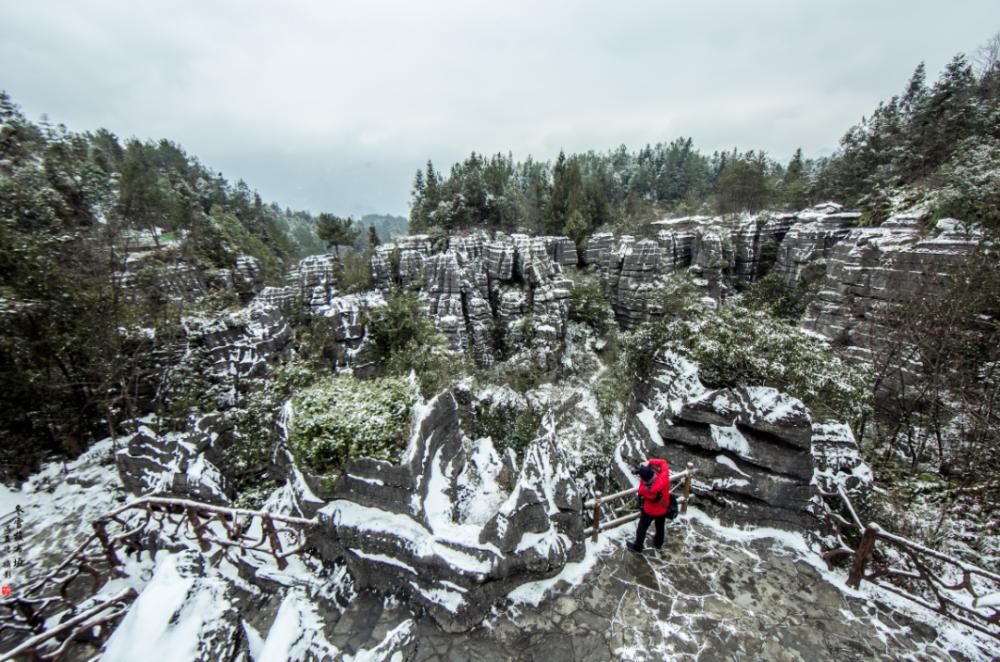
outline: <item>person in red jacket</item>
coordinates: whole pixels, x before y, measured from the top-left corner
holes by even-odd
[[[655,458],[651,458],[641,464],[638,470],[640,481],[638,488],[638,493],[642,501],[642,509],[637,529],[635,542],[626,543],[627,548],[635,552],[642,553],[645,539],[650,524],[655,522],[654,547],[658,549],[662,547],[664,540],[664,532],[670,497],[670,487],[669,468],[666,460]]]

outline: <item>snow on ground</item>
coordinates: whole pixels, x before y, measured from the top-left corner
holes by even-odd
[[[471,449],[468,454],[468,460],[457,482],[459,493],[456,497],[458,520],[464,524],[482,527],[490,520],[507,497],[506,493],[495,479],[502,469],[502,461],[489,438],[484,438],[471,442]]]
[[[398,650],[403,649],[412,643],[415,637],[415,624],[412,618],[404,621],[390,631],[382,642],[372,648],[359,650],[357,654],[344,656],[344,662],[400,662],[406,657]]]
[[[550,578],[523,584],[509,593],[506,597],[518,605],[528,605],[536,607],[546,598],[555,593],[564,591],[569,587],[578,585],[584,581],[593,569],[599,556],[608,552],[617,545],[616,536],[611,535],[625,530],[624,526],[611,532],[611,534],[601,535],[596,543],[587,538],[584,558],[578,562],[567,563],[560,573]]]
[[[765,527],[745,528],[728,526],[697,508],[693,507],[688,510],[687,516],[716,532],[728,542],[749,542],[762,539],[771,539],[777,541],[797,559],[810,565],[828,582],[846,596],[887,604],[918,622],[926,623],[935,629],[942,644],[948,648],[960,651],[971,659],[983,659],[983,649],[988,650],[996,642],[989,637],[922,607],[902,597],[863,581],[858,590],[847,587],[847,571],[843,569],[829,569],[820,556],[811,550],[806,540],[801,534]],[[877,618],[871,618],[871,626],[877,629],[887,627]],[[850,618],[858,618],[852,615],[846,616]]]
[[[64,462],[59,461],[47,463],[17,490],[5,486],[0,489],[0,517],[7,515],[19,504],[23,509],[24,567],[14,569],[11,585],[16,589],[60,561],[93,532],[89,525],[91,521],[119,506],[126,499],[114,464],[112,439],[105,439],[95,444],[75,460]],[[118,438],[119,446],[127,438]]]
[[[152,651],[156,651],[157,659],[163,662],[186,662],[203,657],[205,651],[202,644],[208,634],[219,629],[224,615],[232,606],[225,596],[227,584],[221,579],[208,577],[182,576],[178,569],[178,556],[168,554],[158,563],[155,575],[132,606],[109,640],[102,658],[105,662],[129,662],[146,657]]]
[[[324,623],[314,604],[307,597],[302,589],[292,589],[285,597],[263,644],[256,662],[285,662],[289,660],[321,659],[327,654],[335,660],[341,652],[324,637]]]

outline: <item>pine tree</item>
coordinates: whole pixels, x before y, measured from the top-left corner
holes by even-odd
[[[581,209],[583,199],[583,194],[580,170],[575,160],[567,158],[561,150],[553,169],[553,183],[546,220],[546,231],[555,234],[561,232],[572,211]]]
[[[799,210],[804,208],[808,205],[807,186],[805,175],[805,165],[801,148],[797,148],[785,171],[782,181],[782,195],[784,203],[792,210]]]
[[[317,234],[329,247],[333,247],[339,259],[339,246],[352,244],[361,229],[356,227],[352,218],[344,218],[328,213],[320,213],[317,220]]]

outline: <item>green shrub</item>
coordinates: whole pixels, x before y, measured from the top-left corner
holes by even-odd
[[[649,299],[652,305],[659,308],[659,313],[668,318],[687,317],[696,313],[699,308],[698,301],[704,294],[688,277],[674,275],[658,282],[654,295]]]
[[[648,376],[656,353],[666,347],[699,363],[701,380],[710,387],[752,386],[763,385],[774,387],[802,400],[819,419],[830,417],[846,421],[857,420],[870,409],[871,378],[870,371],[861,366],[849,364],[837,355],[828,345],[793,328],[765,311],[753,311],[734,305],[727,305],[716,311],[706,311],[691,319],[677,319],[665,324],[646,324],[623,338],[625,367],[630,373],[641,377]]]
[[[387,297],[385,305],[367,311],[364,318],[366,336],[371,343],[376,360],[387,361],[397,354],[409,352],[413,346],[417,346],[436,343],[438,334],[416,294],[412,292],[404,292],[396,289]]]
[[[430,397],[467,372],[468,366],[466,356],[449,350],[447,339],[437,331],[415,293],[396,289],[389,295],[385,305],[368,311],[364,320],[368,340],[372,343],[373,354],[383,372],[390,375],[407,376],[413,371],[417,376],[422,394],[426,397]]]
[[[794,286],[789,287],[780,274],[773,272],[754,282],[743,293],[743,306],[753,310],[764,310],[779,318],[794,322],[800,320],[810,301],[815,295],[825,275],[825,265],[810,263],[804,269],[799,279]]]
[[[407,376],[412,372],[416,375],[421,394],[426,398],[430,398],[470,372],[469,363],[465,355],[453,352],[448,349],[444,337],[436,333],[429,341],[421,342],[412,339],[409,345],[394,353],[384,366],[385,372],[390,375]]]
[[[351,251],[346,251],[336,269],[337,286],[342,292],[349,293],[365,292],[373,288],[368,254]]]
[[[503,452],[508,449],[513,449],[519,458],[523,458],[523,453],[530,443],[536,438],[542,415],[531,407],[523,408],[504,403],[491,403],[484,403],[476,410],[471,431],[474,437],[490,437],[498,451]]]
[[[223,448],[223,454],[228,470],[234,477],[236,491],[241,495],[245,492],[258,492],[262,481],[266,483],[266,476],[271,454],[275,444],[278,419],[283,405],[293,392],[306,387],[318,378],[318,373],[309,366],[302,363],[290,363],[278,367],[271,372],[267,379],[255,381],[253,387],[241,400],[239,407],[227,411],[226,416],[235,426],[237,439]]]
[[[570,292],[568,311],[569,319],[586,324],[592,328],[600,335],[606,334],[615,324],[614,316],[607,296],[601,287],[596,281],[575,285]]]
[[[406,446],[411,410],[416,398],[415,388],[406,379],[386,377],[363,381],[344,374],[325,378],[296,394],[292,400],[294,413],[289,431],[289,445],[298,463],[312,472],[323,474],[339,471],[351,457],[367,457],[396,462],[399,454]]]

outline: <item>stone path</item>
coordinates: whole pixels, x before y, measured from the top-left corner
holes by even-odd
[[[774,539],[735,532],[719,532],[712,523],[695,518],[673,524],[665,548],[639,556],[623,550],[623,542],[634,529],[630,526],[612,533],[615,539],[582,584],[551,595],[537,606],[502,604],[482,627],[459,635],[442,632],[430,619],[417,616],[417,638],[408,652],[415,661],[539,660],[543,662],[662,659],[696,661],[747,660],[990,659],[988,643],[961,645],[888,605],[846,594],[803,558],[800,552]],[[392,605],[379,616],[380,599],[357,600],[337,624],[340,632],[351,632],[353,619],[374,637],[411,615]]]

